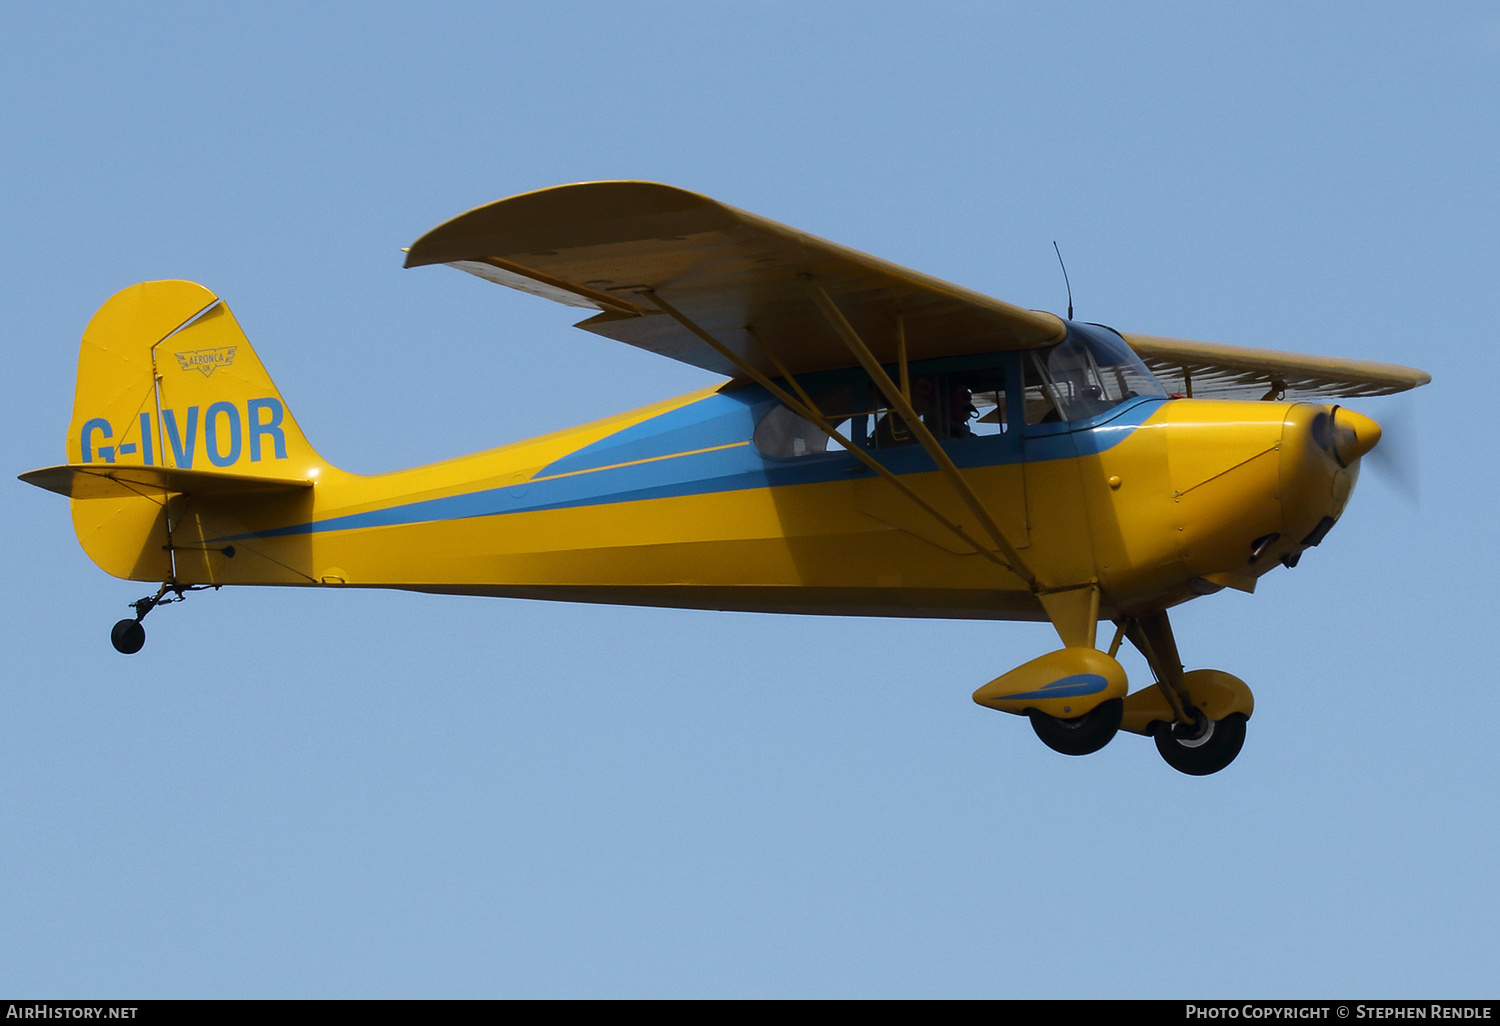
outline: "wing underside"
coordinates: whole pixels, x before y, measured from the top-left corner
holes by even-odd
[[[898,360],[898,339],[904,336],[908,359],[1041,347],[1062,339],[1066,327],[1055,315],[1023,309],[818,238],[684,190],[644,182],[604,182],[556,187],[503,200],[473,210],[432,230],[410,247],[406,267],[444,263],[497,283],[598,312],[578,327],[732,377],[742,376],[741,369],[653,303],[655,293],[734,352],[767,374],[777,374],[776,361],[793,373],[850,366],[851,355],[810,294],[814,285],[824,291],[883,363]]]
[[[1182,339],[1124,333],[1127,341],[1169,392],[1200,398],[1314,400],[1369,397],[1398,393],[1430,382],[1430,376],[1419,370],[1397,365],[1235,346]]]
[[[442,263],[508,287],[596,313],[577,325],[589,331],[734,378],[744,379],[748,369],[771,377],[852,366],[857,361],[830,317],[830,304],[881,364],[1050,346],[1066,336],[1066,323],[1051,313],[1027,310],[818,238],[692,192],[654,183],[623,181],[566,185],[511,197],[472,210],[428,232],[409,249],[406,267]],[[1126,333],[1125,337],[1170,392],[1206,398],[1326,399],[1391,394],[1431,380],[1423,372],[1399,366]],[[728,356],[689,328],[689,323],[729,351]]]

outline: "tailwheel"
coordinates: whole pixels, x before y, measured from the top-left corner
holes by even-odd
[[[1217,722],[1201,715],[1191,724],[1158,724],[1154,736],[1159,753],[1171,767],[1185,774],[1202,776],[1216,773],[1229,765],[1239,753],[1245,741],[1247,717],[1241,713],[1232,713]]]
[[[1066,755],[1080,756],[1091,754],[1101,749],[1113,739],[1121,724],[1124,708],[1123,700],[1118,698],[1103,702],[1082,716],[1073,718],[1057,718],[1032,709],[1028,714],[1033,729],[1041,741],[1053,750]]]
[[[135,618],[119,620],[111,630],[111,644],[119,653],[128,655],[138,653],[145,645],[146,635],[141,621],[157,606],[183,601],[187,592],[203,590],[212,586],[216,591],[219,585],[181,585],[167,582],[162,584],[156,595],[146,596],[129,604],[136,613]],[[167,597],[173,593],[176,597]]]
[[[143,625],[137,619],[122,619],[115,624],[111,631],[111,642],[114,648],[122,654],[134,654],[140,651],[144,645],[146,637]]]

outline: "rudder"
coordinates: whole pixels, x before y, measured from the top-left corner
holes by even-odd
[[[202,286],[187,281],[157,281],[130,286],[107,301],[88,324],[81,344],[73,415],[66,440],[69,464],[99,463],[206,470],[269,478],[301,477],[324,464],[308,444],[227,305]]]
[[[81,341],[74,408],[65,443],[70,467],[154,468],[266,481],[310,481],[328,466],[308,443],[228,307],[211,290],[187,281],[155,281],[134,285],[112,296],[91,319]],[[143,484],[151,475],[121,474],[111,494],[75,494],[71,502],[76,533],[87,554],[104,570],[117,576],[140,580],[213,579],[207,551],[183,551],[187,534],[204,534],[196,513],[172,499],[170,492]]]

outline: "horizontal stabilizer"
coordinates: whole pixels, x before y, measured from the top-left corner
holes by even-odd
[[[202,495],[263,495],[304,490],[312,487],[314,481],[257,477],[217,472],[158,467],[89,464],[85,465],[61,465],[35,470],[19,475],[20,480],[50,491],[76,499],[102,498],[120,495],[120,489]]]

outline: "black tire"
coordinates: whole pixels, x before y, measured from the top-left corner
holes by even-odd
[[[1041,741],[1053,750],[1066,755],[1078,756],[1091,754],[1101,749],[1113,739],[1121,724],[1123,715],[1123,699],[1107,700],[1083,716],[1069,719],[1061,719],[1032,710],[1028,715],[1034,730]]]
[[[111,631],[111,643],[118,652],[129,655],[140,651],[144,644],[146,636],[143,625],[136,619],[122,619],[115,624]]]
[[[1184,736],[1185,732],[1179,733],[1176,728],[1160,725],[1154,736],[1157,748],[1163,759],[1173,768],[1185,774],[1201,776],[1216,773],[1229,765],[1239,753],[1245,741],[1247,717],[1240,713],[1233,713],[1219,721],[1209,721],[1209,728],[1199,737]]]

